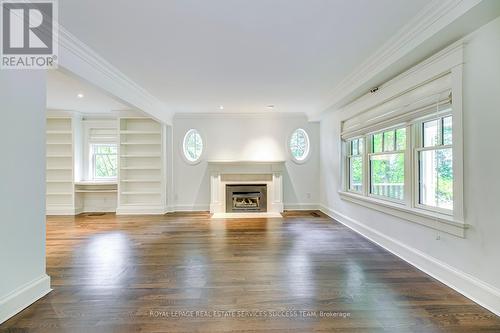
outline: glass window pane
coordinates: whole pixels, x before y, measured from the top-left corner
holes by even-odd
[[[359,138],[358,141],[358,153],[359,155],[363,154],[363,148],[364,142],[363,138]]]
[[[382,133],[378,133],[378,134],[373,135],[372,139],[373,143],[373,152],[375,153],[382,152]]]
[[[200,134],[196,130],[192,129],[186,133],[184,140],[184,154],[187,160],[194,162],[198,160],[201,156],[203,149],[203,142]]]
[[[117,155],[108,155],[105,154],[101,155],[95,155],[95,167],[94,174],[95,178],[113,178],[117,176]]]
[[[406,148],[406,128],[401,128],[396,130],[396,150],[405,150]]]
[[[302,161],[306,159],[309,153],[309,139],[307,134],[304,129],[299,128],[294,131],[290,139],[289,146],[291,153],[295,160]],[[354,142],[351,142],[351,152],[353,147]]]
[[[377,195],[399,200],[404,200],[404,153],[399,153],[397,154],[389,154],[372,156],[370,162],[371,184],[371,193]]]
[[[391,131],[384,132],[384,151],[393,151],[395,147],[394,148],[395,135],[395,131],[391,130]]]
[[[425,122],[423,125],[423,146],[426,147],[430,147],[435,146],[439,144],[439,120],[433,120],[431,121]]]
[[[453,178],[452,155],[452,148],[446,149],[439,149],[420,152],[420,168],[419,172],[420,178],[420,203],[424,205],[452,210],[453,208]]]
[[[354,156],[356,157],[351,157],[349,162],[350,168],[350,172],[349,189],[354,191],[361,192],[362,190],[362,157],[360,156]]]
[[[443,144],[446,145],[451,145],[452,143],[452,116],[448,116],[448,117],[443,118]]]
[[[117,145],[113,144],[93,144],[91,149],[93,156],[93,175],[94,179],[107,178],[117,178],[117,166],[118,162],[117,151]]]

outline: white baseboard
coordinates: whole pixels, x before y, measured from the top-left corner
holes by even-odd
[[[125,205],[117,207],[116,211],[116,215],[163,215],[167,213],[167,207],[165,206],[128,206]]]
[[[196,204],[192,205],[176,205],[172,207],[172,212],[183,212],[206,211],[210,211],[210,204]],[[319,210],[321,205],[317,204],[293,203],[295,204],[284,204],[284,210]],[[275,209],[275,211],[280,211],[280,209]]]
[[[177,212],[189,212],[210,211],[210,204],[195,204],[193,205],[176,205],[174,206],[170,205],[165,207],[151,206],[126,206],[126,205],[115,208],[81,208],[83,207],[75,208],[47,208],[46,215],[61,215],[63,216],[68,215],[70,216],[85,213],[99,212],[110,213],[116,213],[118,215],[162,215],[166,213]],[[295,204],[284,204],[284,210],[320,210],[321,205],[317,204],[293,203]]]
[[[307,203],[300,203],[286,204],[285,202],[284,209],[287,210],[318,210],[320,209],[320,205],[316,203],[317,204],[311,203],[313,204]]]
[[[173,211],[176,212],[193,212],[206,211],[210,211],[210,205],[208,204],[195,204],[191,205],[176,205],[173,207]]]
[[[420,270],[436,279],[499,316],[500,316],[500,291],[499,289],[445,263],[418,250],[402,243],[397,240],[387,236],[372,228],[364,224],[338,212],[321,204],[321,211],[327,215],[397,256]]]
[[[277,212],[247,212],[245,213],[214,213],[211,218],[214,219],[222,219],[243,218],[282,218],[281,214]]]
[[[50,287],[50,277],[45,274],[38,278],[20,287],[4,297],[0,299],[0,324],[4,322],[47,294],[52,290]]]
[[[77,209],[71,205],[66,206],[60,205],[62,206],[56,205],[58,206],[50,206],[50,205],[46,207],[46,215],[56,215],[60,216],[69,215],[76,215],[77,213]]]

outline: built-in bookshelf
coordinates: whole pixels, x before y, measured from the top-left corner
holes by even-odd
[[[48,117],[46,121],[46,209],[48,215],[65,215],[74,214],[74,156],[73,117]]]
[[[165,160],[165,137],[164,126],[151,118],[136,118],[119,118],[119,125],[120,134],[119,157],[118,205],[117,214],[145,214],[166,213]]]

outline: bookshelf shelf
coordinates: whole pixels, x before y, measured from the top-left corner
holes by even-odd
[[[164,150],[164,127],[159,123],[152,119],[146,118],[122,118],[119,120],[120,126],[120,163],[118,199],[118,206],[117,213],[144,213],[151,212],[166,211],[166,198]]]
[[[63,117],[47,117],[46,122],[46,150],[46,170],[47,174],[46,183],[46,209],[48,215],[73,215],[75,210],[74,195],[74,151],[73,146],[74,135],[73,133],[76,119],[68,115]]]

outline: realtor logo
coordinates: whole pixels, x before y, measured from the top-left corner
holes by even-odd
[[[48,69],[57,67],[57,23],[56,19],[57,9],[57,3],[53,0],[38,1],[6,0],[1,1],[0,17],[2,18],[1,31],[2,40],[1,55],[1,69]]]

